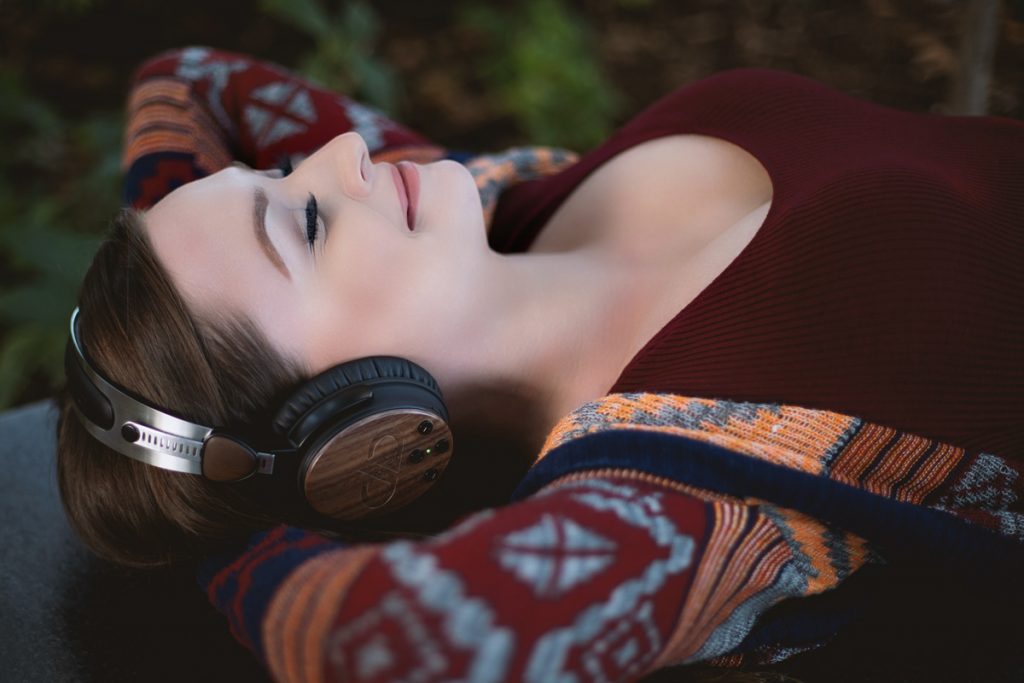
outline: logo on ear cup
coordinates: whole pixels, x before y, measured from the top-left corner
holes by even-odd
[[[368,453],[368,462],[357,471],[360,483],[362,501],[369,509],[376,509],[387,505],[394,496],[397,488],[400,467],[402,461],[400,443],[396,438],[390,435],[384,435],[373,442]]]
[[[299,483],[307,503],[318,512],[338,520],[350,520],[398,509],[410,503],[430,488],[444,470],[451,456],[452,435],[446,422],[435,413],[421,409],[404,407],[375,413],[336,428],[311,444],[300,465]],[[427,420],[434,426],[425,433],[419,427]],[[422,454],[418,459],[413,457],[414,452]]]

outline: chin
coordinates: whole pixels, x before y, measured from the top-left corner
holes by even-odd
[[[440,212],[451,221],[460,225],[470,224],[482,233],[484,229],[483,212],[480,195],[471,172],[463,164],[450,160],[441,160],[432,164],[432,176],[438,180],[438,191],[436,195],[447,205]]]
[[[452,160],[444,159],[433,164],[437,169],[438,174],[444,174],[446,181],[450,181],[453,185],[457,185],[463,187],[470,187],[476,192],[475,182],[470,171],[464,165]]]
[[[480,194],[471,172],[464,165],[458,164],[463,180],[468,204],[473,216],[479,218],[478,222],[483,228],[483,209]]]

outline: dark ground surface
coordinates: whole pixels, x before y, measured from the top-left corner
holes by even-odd
[[[911,111],[947,113],[965,3],[946,0],[870,0],[826,3],[803,0],[714,0],[634,2],[589,0],[571,3],[593,26],[602,67],[623,95],[620,122],[676,86],[726,68],[741,66],[767,66],[801,73],[868,100]],[[16,3],[0,1],[0,61],[20,72],[33,93],[51,102],[70,118],[121,107],[131,70],[143,59],[163,49],[189,44],[204,44],[245,52],[293,66],[309,47],[303,35],[258,12],[255,3],[219,3],[182,0],[173,4],[152,0],[96,2],[79,16],[67,10],[48,10],[28,0]],[[860,577],[866,614],[830,646],[730,680],[785,680],[851,682],[1024,681],[1020,614],[992,595],[967,594],[923,573],[903,571],[898,578]],[[458,3],[383,0],[373,3],[385,26],[378,53],[399,71],[404,95],[398,119],[451,147],[488,150],[527,141],[511,119],[499,113],[485,95],[477,65],[485,46],[478,34],[456,25]],[[1000,26],[988,112],[1024,120],[1024,23],[1011,20],[1007,2]],[[700,669],[662,671],[650,681],[717,681],[719,673]],[[187,585],[187,579],[156,578],[168,585]]]

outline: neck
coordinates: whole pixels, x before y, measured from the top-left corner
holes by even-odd
[[[482,272],[486,274],[461,317],[463,346],[447,350],[431,359],[452,411],[467,414],[481,410],[487,402],[495,411],[504,406],[526,411],[541,439],[562,417],[578,406],[605,394],[629,359],[630,345],[629,330],[635,329],[635,295],[639,282],[637,273],[611,261],[593,248],[556,253],[490,254]],[[489,395],[493,400],[480,400]]]
[[[459,315],[446,318],[446,329],[419,337],[422,351],[417,358],[442,385],[457,452],[440,483],[406,509],[378,521],[383,527],[438,532],[469,511],[505,504],[538,455],[550,430],[573,409],[606,393],[629,358],[628,330],[636,329],[634,300],[643,274],[615,264],[594,249],[558,253],[488,254],[470,292],[459,292],[449,304]]]

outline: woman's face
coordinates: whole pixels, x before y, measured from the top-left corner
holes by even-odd
[[[145,222],[157,256],[192,309],[201,314],[242,313],[252,318],[279,350],[317,372],[337,363],[368,355],[423,356],[415,351],[443,344],[452,337],[447,322],[456,330],[459,311],[471,294],[489,253],[479,196],[471,175],[461,164],[450,161],[404,166],[418,175],[418,202],[390,163],[371,164],[364,140],[356,133],[340,135],[301,163],[289,176],[232,167],[174,190],[147,212]],[[408,224],[404,196],[415,202],[413,231]],[[316,233],[312,247],[306,239]]]

